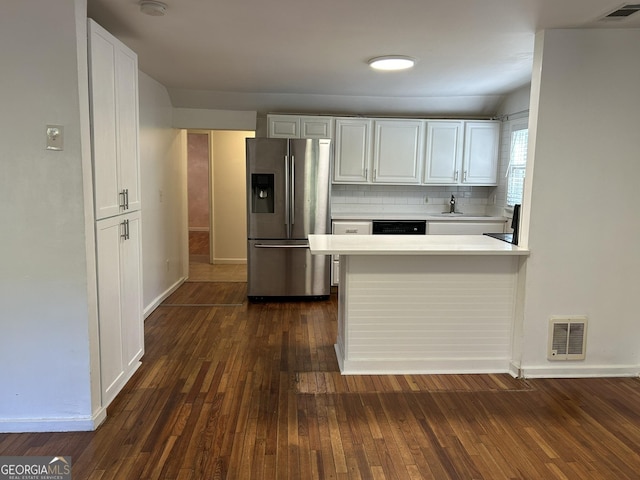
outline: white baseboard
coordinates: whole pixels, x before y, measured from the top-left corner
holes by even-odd
[[[164,292],[154,299],[148,306],[144,308],[143,314],[143,318],[146,319],[161,303],[173,293],[186,281],[186,277],[182,277],[177,281]]]
[[[0,419],[0,433],[13,433],[58,432],[85,431],[93,431],[97,429],[106,418],[106,409],[101,408],[91,416],[66,417],[56,418],[31,418],[9,419]]]
[[[426,374],[476,374],[499,373],[511,373],[508,360],[503,358],[491,359],[431,359],[409,360],[396,359],[374,360],[347,360],[343,358],[340,346],[336,344],[334,345],[342,375],[377,375]]]
[[[597,366],[590,366],[570,365],[562,364],[564,365],[542,366],[524,366],[520,368],[522,378],[585,378],[608,377],[636,377],[640,376],[640,365]]]

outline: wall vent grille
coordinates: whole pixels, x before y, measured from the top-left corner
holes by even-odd
[[[586,353],[586,341],[587,319],[585,316],[561,317],[554,317],[550,318],[549,332],[548,359],[553,361],[562,360],[584,360]]]

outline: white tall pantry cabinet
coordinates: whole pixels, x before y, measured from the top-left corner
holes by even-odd
[[[98,278],[98,299],[102,404],[105,409],[137,369],[144,351],[142,291],[140,191],[138,131],[138,78],[137,55],[96,23],[88,20],[91,124],[96,232],[96,247]]]
[[[97,220],[125,212],[140,209],[138,134],[139,129],[138,112],[138,102],[137,55],[96,23],[89,19],[90,86],[92,117],[92,135],[95,207]]]
[[[139,366],[144,347],[143,334],[141,287],[140,211],[96,221],[96,234],[98,277],[98,298],[101,374],[102,401],[104,406],[109,404]]]

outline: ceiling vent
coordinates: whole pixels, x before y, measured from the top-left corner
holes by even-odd
[[[586,352],[586,339],[587,319],[585,316],[567,317],[554,317],[550,318],[549,331],[548,360],[584,360]]]
[[[624,20],[635,13],[640,11],[640,4],[626,4],[614,11],[606,15],[599,20],[603,21],[617,21]]]

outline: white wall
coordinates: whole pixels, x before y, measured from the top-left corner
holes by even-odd
[[[530,145],[527,178],[530,200],[523,205],[523,222],[529,225],[524,232],[531,252],[526,269],[522,364],[525,376],[598,375],[637,375],[639,370],[640,323],[638,319],[638,303],[640,260],[640,223],[637,209],[640,204],[638,181],[640,177],[640,96],[636,93],[640,80],[640,57],[636,49],[640,42],[640,29],[616,29],[542,31],[536,40],[530,123]],[[547,330],[550,315],[588,315],[587,358],[582,362],[550,362],[546,360]]]
[[[184,251],[187,241],[186,178],[186,132],[172,128],[173,110],[166,88],[143,72],[139,72],[140,130],[140,150],[142,205],[143,299],[145,317],[170,293],[185,279],[187,266]]]
[[[189,109],[218,109],[222,111],[243,110],[257,110],[262,115],[269,113],[299,113],[303,111],[310,114],[332,113],[337,115],[406,116],[428,117],[449,116],[463,117],[474,116],[489,116],[494,114],[502,99],[502,95],[428,97],[335,95],[287,93],[262,93],[197,90],[170,88],[169,91],[173,104],[177,107]],[[230,129],[249,129],[250,127],[235,126]],[[222,127],[206,127],[216,129]]]
[[[257,111],[244,111],[222,110],[199,108],[174,108],[173,115],[173,128],[213,130],[219,129],[224,130],[248,130],[252,131],[256,129],[256,125]]]
[[[254,137],[254,131],[219,131],[211,131],[211,151],[213,163],[212,175],[213,195],[213,218],[214,250],[215,256],[212,263],[221,264],[237,264],[246,263],[246,241],[247,237],[246,222],[246,138]]]
[[[2,147],[0,184],[3,200],[0,204],[0,370],[0,431],[87,429],[93,428],[91,370],[91,346],[95,344],[95,281],[88,274],[95,266],[87,262],[87,255],[92,256],[92,214],[85,211],[85,196],[89,197],[86,166],[90,163],[86,117],[88,110],[85,45],[86,0],[22,1],[0,2],[0,64],[2,69],[0,95],[0,143]],[[45,151],[45,128],[47,124],[64,125],[64,151]]]
[[[514,114],[518,114],[522,112],[527,112],[529,109],[531,89],[531,85],[528,84],[506,95],[497,112],[498,116],[509,116]]]

